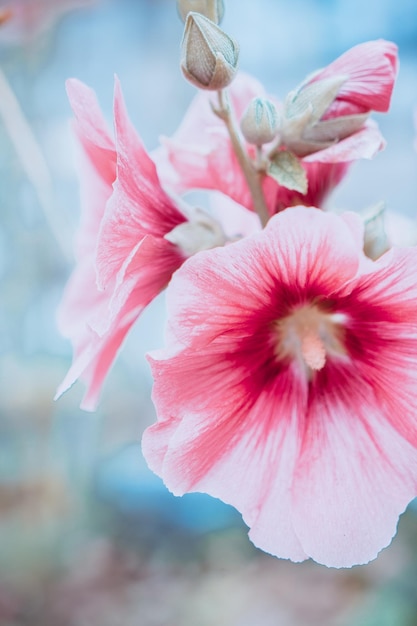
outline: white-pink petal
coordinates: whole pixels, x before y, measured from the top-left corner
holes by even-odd
[[[185,217],[161,187],[155,165],[149,156],[128,117],[119,83],[116,79],[114,106],[117,159],[117,177],[112,195],[107,204],[98,235],[96,253],[96,263],[98,284],[101,289],[108,288],[145,235],[149,234],[158,237],[162,237],[180,223],[185,222]]]
[[[332,77],[337,75],[348,76],[346,81],[338,93],[337,100],[346,101],[361,107],[363,111],[372,111],[386,112],[389,107],[393,88],[398,68],[397,47],[394,43],[380,39],[363,43],[355,46],[343,54],[321,71],[314,75],[314,81]],[[351,113],[357,112],[352,109]]]
[[[395,533],[399,516],[417,492],[417,450],[406,442],[389,424],[385,416],[378,411],[378,403],[366,382],[358,376],[354,385],[354,370],[346,373],[350,392],[349,397],[317,391],[312,400],[306,416],[307,427],[302,451],[294,477],[292,496],[294,528],[304,550],[316,561],[334,567],[349,567],[355,564],[364,564],[375,558],[380,550],[388,545]]]

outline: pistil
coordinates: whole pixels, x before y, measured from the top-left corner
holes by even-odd
[[[275,323],[278,334],[276,338],[275,351],[277,358],[281,360],[291,360],[295,359],[302,363],[310,373],[322,370],[326,364],[329,356],[340,358],[346,355],[346,351],[343,340],[344,334],[344,324],[346,320],[344,314],[330,313],[321,309],[317,303],[296,308],[288,315]]]
[[[326,350],[324,342],[320,337],[316,329],[309,329],[301,338],[301,355],[306,365],[313,370],[321,370],[324,366],[326,362]]]

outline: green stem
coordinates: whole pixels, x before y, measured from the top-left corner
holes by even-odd
[[[227,98],[227,94],[225,90],[218,91],[219,108],[214,108],[214,112],[224,121],[229,134],[234,151],[250,191],[252,198],[254,209],[258,215],[263,226],[268,222],[270,215],[266,203],[262,187],[263,173],[258,171],[249,157],[242,143],[239,132],[236,125],[235,118]]]

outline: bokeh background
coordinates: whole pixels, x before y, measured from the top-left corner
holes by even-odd
[[[142,430],[155,419],[151,399],[152,380],[143,353],[161,345],[164,320],[163,296],[150,306],[130,335],[106,383],[99,409],[90,415],[78,409],[83,387],[79,383],[57,402],[51,400],[71,361],[71,348],[56,330],[55,312],[73,264],[72,240],[80,214],[75,149],[69,123],[71,112],[65,95],[64,80],[74,75],[94,88],[111,123],[114,73],[121,81],[130,115],[149,150],[157,146],[159,136],[173,133],[195,91],[180,75],[178,60],[182,26],[173,0],[0,0],[0,622],[1,626],[415,626],[417,622],[417,515],[412,504],[402,517],[396,538],[374,563],[349,570],[331,570],[311,562],[296,565],[259,552],[249,543],[241,518],[233,509],[199,493],[175,499],[146,467],[139,448]],[[417,159],[413,113],[417,105],[417,2],[411,0],[226,0],[225,29],[241,43],[241,67],[263,81],[268,91],[282,97],[310,72],[324,65],[356,43],[382,36],[399,44],[401,67],[390,113],[376,117],[389,144],[373,161],[357,163],[330,201],[336,208],[360,210],[383,199],[397,220],[408,218],[411,232],[417,212]]]

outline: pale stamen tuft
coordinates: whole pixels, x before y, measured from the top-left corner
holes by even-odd
[[[309,376],[315,371],[321,371],[327,363],[328,358],[344,358],[347,354],[344,342],[344,335],[347,321],[347,317],[344,313],[336,312],[331,313],[321,308],[319,304],[312,303],[295,308],[286,316],[277,321],[275,327],[277,331],[275,349],[275,354],[280,360],[295,359],[304,365]]]
[[[307,366],[314,370],[321,370],[324,366],[326,362],[326,350],[323,342],[318,333],[313,330],[309,330],[302,336],[301,343],[301,352],[303,359]]]

